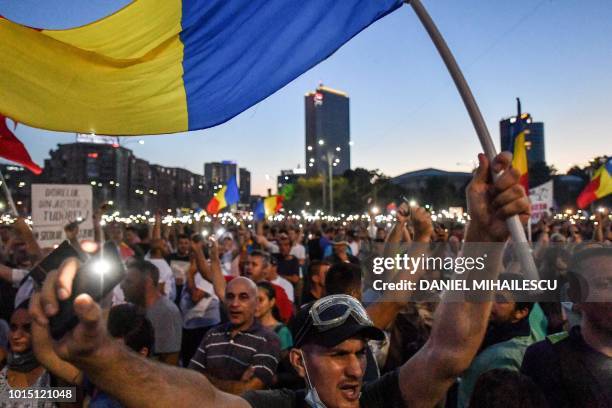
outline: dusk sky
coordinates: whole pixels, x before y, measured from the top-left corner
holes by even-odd
[[[253,194],[264,194],[267,187],[273,187],[280,170],[304,166],[304,94],[323,82],[326,86],[344,91],[350,96],[352,167],[377,168],[391,176],[418,169],[432,167],[454,171],[469,171],[480,147],[468,116],[449,75],[429,38],[410,7],[404,6],[365,30],[328,59],[260,103],[228,122],[211,129],[178,134],[146,137],[144,145],[127,142],[136,155],[153,163],[186,168],[201,174],[204,161],[234,160],[252,172]],[[546,160],[563,172],[574,164],[585,164],[594,156],[612,153],[610,100],[612,93],[612,4],[609,0],[462,0],[423,0],[456,57],[476,97],[495,142],[499,148],[499,120],[516,112],[515,96],[521,98],[524,111],[531,113],[534,120],[545,122]],[[128,2],[124,0],[57,0],[45,2],[33,0],[0,0],[0,14],[14,21],[44,28],[62,28],[84,24],[112,12]],[[75,135],[35,129],[20,125],[15,132],[40,166],[57,143],[74,142]]]

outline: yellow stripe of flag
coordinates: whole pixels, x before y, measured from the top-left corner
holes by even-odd
[[[171,38],[178,35],[181,30],[182,0],[166,0],[162,1],[140,0],[132,3],[109,16],[81,27],[63,30],[43,30],[42,33],[50,37],[84,50],[92,51],[105,56],[118,59],[126,59],[141,58]]]
[[[104,43],[99,27],[104,28],[107,23],[103,21],[79,29],[53,32],[54,39],[50,34],[21,26],[4,19],[0,20],[0,111],[6,116],[31,126],[74,132],[106,134],[139,134],[180,132],[188,128],[188,117],[186,95],[183,80],[183,44],[176,34],[141,56],[130,42],[120,41],[118,46],[111,43],[117,40],[109,31],[109,43]],[[138,19],[133,20],[133,27],[119,32],[129,39],[142,34],[150,41],[156,34],[162,38],[180,29],[180,13],[171,13],[173,21],[165,32],[157,25],[158,31],[143,31],[141,26],[149,23]],[[126,24],[123,12],[109,17],[109,24],[118,24],[114,29]],[[87,46],[97,52],[86,51],[68,43],[68,37],[76,44]],[[157,2],[163,10],[173,9],[165,2]],[[168,0],[176,10],[181,1]],[[129,7],[123,10],[130,17]],[[168,26],[169,20],[162,20]],[[116,59],[121,56],[130,59]]]

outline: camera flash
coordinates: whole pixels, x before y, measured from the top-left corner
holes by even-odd
[[[93,268],[92,269],[97,273],[101,275],[103,275],[110,271],[111,266],[109,262],[105,260],[101,259],[100,259],[93,264]]]

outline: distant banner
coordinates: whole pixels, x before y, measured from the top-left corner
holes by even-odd
[[[544,215],[548,214],[553,206],[553,194],[554,188],[553,181],[551,180],[529,190],[529,197],[531,204],[531,223],[537,223]]]
[[[106,144],[119,146],[119,137],[99,135],[87,134],[77,133],[77,142],[80,143]]]
[[[458,218],[462,217],[464,212],[463,207],[449,207],[449,208],[448,212],[451,217]]]
[[[32,219],[35,237],[42,247],[50,247],[60,243],[65,239],[64,226],[72,222],[80,222],[78,240],[93,239],[93,223],[92,218],[93,210],[92,189],[90,185],[42,184],[32,184]]]

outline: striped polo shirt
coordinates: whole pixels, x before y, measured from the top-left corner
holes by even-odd
[[[240,380],[245,370],[251,366],[254,370],[254,376],[258,378],[268,387],[272,384],[279,360],[280,348],[280,342],[278,336],[272,331],[262,326],[256,319],[253,324],[246,330],[238,332],[232,339],[231,334],[231,322],[222,324],[208,331],[194,356],[190,362],[189,367],[202,373],[223,380]]]

